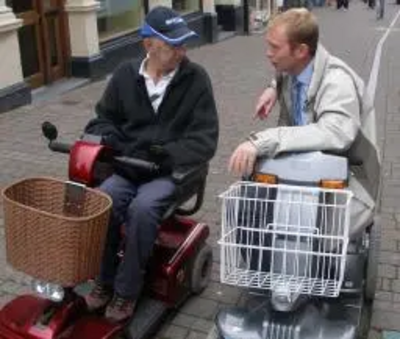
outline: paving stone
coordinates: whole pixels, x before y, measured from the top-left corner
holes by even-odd
[[[191,331],[186,339],[207,339],[207,334],[203,332]]]
[[[209,320],[213,319],[216,313],[218,308],[218,304],[216,301],[203,298],[192,298],[182,307],[181,312],[190,315],[195,316]]]
[[[197,317],[182,313],[183,312],[180,312],[176,314],[171,321],[171,324],[178,326],[189,328],[192,328],[193,325],[198,318]]]
[[[0,296],[0,309],[1,309],[9,302],[13,299],[15,298],[15,296],[11,294],[3,294],[1,295]]]
[[[374,328],[381,329],[385,329],[400,330],[400,313],[393,312],[391,311],[387,311],[376,309],[373,313],[371,324]]]
[[[392,301],[394,297],[393,294],[393,293],[385,291],[377,291],[375,295],[375,299],[377,300],[384,301]]]
[[[0,285],[0,290],[2,293],[9,294],[14,294],[16,295],[28,292],[30,292],[30,290],[28,287],[12,281],[9,280],[4,282]]]
[[[202,297],[214,300],[218,302],[222,302],[226,304],[236,304],[238,301],[242,292],[242,290],[236,287],[228,286],[223,285],[219,283],[211,282],[206,290],[202,293]]]
[[[393,280],[386,278],[382,278],[381,281],[380,289],[383,291],[393,291],[392,286]]]
[[[400,280],[393,280],[391,286],[391,290],[394,292],[400,293]]]
[[[396,267],[392,265],[383,264],[378,266],[378,273],[380,277],[391,278],[397,278],[397,269]]]
[[[168,324],[159,332],[161,333],[157,333],[156,338],[159,339],[184,339],[188,336],[189,330],[185,328]]]
[[[375,330],[371,330],[369,334],[368,339],[383,339],[381,335],[381,332]]]

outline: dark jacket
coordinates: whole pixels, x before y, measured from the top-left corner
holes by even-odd
[[[88,123],[84,132],[103,136],[108,144],[117,151],[125,155],[151,160],[153,155],[150,150],[154,146],[161,147],[167,158],[167,163],[174,168],[185,168],[206,162],[212,158],[215,153],[217,146],[219,129],[217,112],[210,79],[205,70],[199,65],[192,62],[185,58],[168,87],[157,113],[155,113],[148,96],[144,78],[138,72],[142,61],[125,63],[116,70],[96,108],[97,117]]]

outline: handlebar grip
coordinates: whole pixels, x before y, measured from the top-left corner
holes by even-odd
[[[139,159],[127,157],[125,156],[116,156],[118,157],[114,157],[114,161],[121,164],[130,166],[138,169],[142,169],[151,172],[156,172],[159,170],[159,166],[155,163]]]
[[[50,149],[55,152],[69,154],[72,147],[72,145],[60,142],[54,141],[50,141],[48,146],[49,146]]]

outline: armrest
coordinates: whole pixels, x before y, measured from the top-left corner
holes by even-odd
[[[177,199],[175,207],[173,209],[177,215],[187,216],[196,213],[200,209],[203,202],[205,188],[209,165],[206,163],[200,165],[189,168],[177,170],[172,173],[173,180],[176,185],[176,193]],[[194,196],[196,197],[194,203],[192,207],[179,207],[188,201]]]
[[[209,164],[205,163],[197,166],[183,169],[180,169],[173,171],[172,176],[173,181],[177,186],[181,186],[186,185],[192,182],[197,181],[201,179],[205,179],[206,175],[207,176]]]

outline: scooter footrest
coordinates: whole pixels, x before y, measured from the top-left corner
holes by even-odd
[[[157,329],[157,325],[161,322],[168,309],[167,305],[160,301],[146,297],[143,297],[140,301],[137,307],[133,317],[131,321],[128,325],[125,332],[129,339],[140,339],[149,337],[149,335]]]

